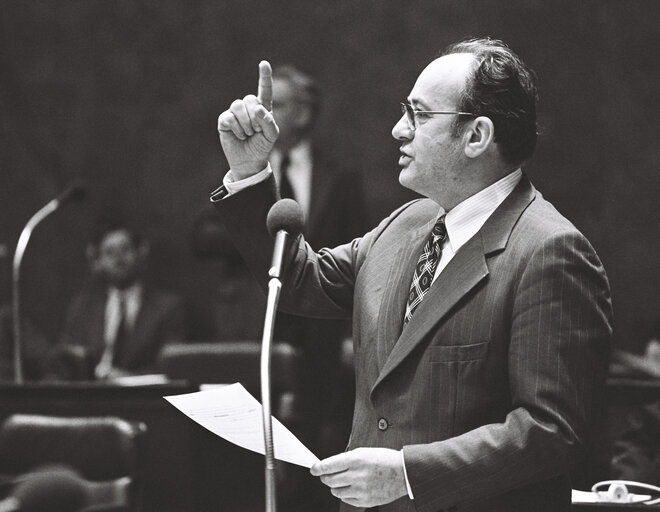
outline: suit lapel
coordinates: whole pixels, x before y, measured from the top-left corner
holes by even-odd
[[[88,324],[89,326],[88,343],[91,343],[91,350],[93,354],[93,359],[98,363],[105,348],[105,316],[107,296],[107,291],[103,289],[98,292],[90,295],[90,301],[94,304],[90,309]]]
[[[386,331],[380,332],[378,338],[380,345],[385,345],[389,339],[397,339],[381,369],[380,373],[372,388],[372,393],[382,380],[407,357],[441,319],[469,292],[489,274],[486,256],[504,249],[513,228],[523,211],[533,199],[535,191],[524,175],[521,182],[486,222],[479,232],[462,247],[439,276],[400,336],[396,336],[394,320],[390,320]],[[387,289],[386,293],[393,295],[397,298],[390,300],[386,296],[384,302],[388,304],[392,313],[399,313],[398,329],[400,329],[411,276],[408,276],[408,281],[400,280],[396,290]],[[402,249],[409,256],[400,264],[407,264],[408,269],[414,268],[415,263],[421,249],[420,243],[405,245],[415,246],[415,251]],[[380,336],[391,334],[392,338]]]
[[[485,260],[481,238],[478,234],[462,247],[439,276],[416,310],[410,321],[405,327],[389,355],[377,379],[372,388],[372,392],[385,377],[404,360],[423,339],[432,328],[455,304],[488,274],[488,270]]]

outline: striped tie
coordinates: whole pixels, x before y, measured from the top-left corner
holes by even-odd
[[[441,255],[442,249],[442,245],[445,240],[447,235],[445,225],[445,215],[441,215],[436,222],[430,236],[425,245],[423,251],[418,260],[411,285],[404,318],[404,327],[408,322],[414,312],[431,286],[435,272],[436,267]]]

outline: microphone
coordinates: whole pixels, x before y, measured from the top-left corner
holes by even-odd
[[[301,206],[294,200],[289,198],[285,198],[278,201],[271,207],[268,213],[266,223],[268,231],[271,236],[275,238],[275,243],[271,265],[270,269],[268,273],[271,278],[279,279],[283,268],[283,261],[287,243],[289,239],[293,239],[302,231],[304,224],[304,217]]]
[[[267,308],[265,316],[260,363],[260,371],[265,463],[265,504],[267,512],[276,512],[276,469],[274,456],[271,405],[271,389],[270,374],[271,352],[274,332],[275,316],[279,299],[279,295],[282,285],[280,277],[282,272],[284,256],[288,240],[297,236],[302,230],[304,222],[302,209],[298,203],[288,197],[278,201],[270,208],[266,223],[268,231],[275,239],[271,267],[268,273],[270,277],[268,288]]]
[[[13,297],[12,306],[13,337],[14,355],[14,379],[16,383],[21,384],[23,383],[21,344],[20,307],[20,296],[19,292],[20,272],[20,268],[26,248],[32,233],[38,224],[64,204],[75,201],[81,200],[85,195],[86,191],[84,185],[77,183],[72,185],[56,198],[52,200],[35,213],[27,222],[20,235],[14,255],[12,270],[12,293]]]
[[[82,200],[86,195],[87,191],[85,186],[81,183],[77,182],[70,186],[55,199],[58,201],[58,207],[66,203],[71,202],[76,202]]]

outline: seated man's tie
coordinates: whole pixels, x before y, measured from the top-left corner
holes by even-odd
[[[284,153],[280,165],[280,174],[279,189],[281,198],[291,198],[295,200],[295,195],[291,183],[289,179],[288,172],[290,165],[290,158],[288,153]]]

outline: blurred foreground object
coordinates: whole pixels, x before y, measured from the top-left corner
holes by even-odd
[[[142,501],[141,444],[147,428],[141,422],[129,422],[116,417],[78,417],[72,418],[41,415],[15,414],[6,419],[0,428],[0,474],[15,481],[13,496],[22,500],[34,500],[34,510],[78,510],[74,508],[37,508],[48,499],[62,500],[63,505],[72,506],[82,501],[86,507],[94,505],[94,510],[140,510]],[[95,508],[101,505],[108,508]]]

